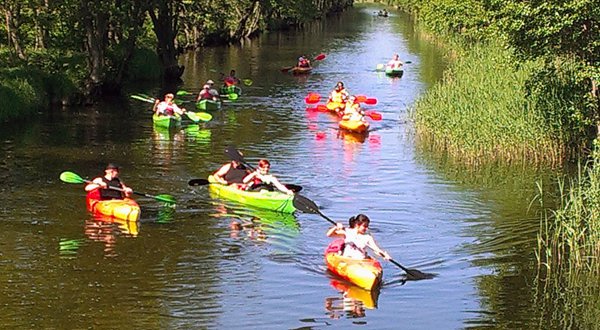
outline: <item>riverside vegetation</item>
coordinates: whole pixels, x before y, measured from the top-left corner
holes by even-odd
[[[0,120],[22,118],[52,103],[73,104],[85,104],[92,103],[109,94],[119,94],[126,82],[162,78],[168,81],[177,80],[185,70],[177,62],[178,55],[185,49],[194,49],[207,44],[235,42],[269,29],[281,29],[301,25],[352,5],[352,0],[303,0],[297,1],[277,0],[269,1],[235,0],[212,1],[122,0],[85,0],[31,1],[8,0],[0,2],[0,9],[3,19],[0,23],[0,56],[4,59],[0,63]]]
[[[540,308],[540,318],[549,319],[559,328],[596,328],[598,311],[597,297],[599,293],[595,280],[600,273],[600,127],[600,102],[598,85],[600,80],[600,6],[593,0],[565,1],[561,2],[497,0],[487,2],[448,0],[419,1],[413,0],[392,0],[387,3],[412,13],[421,29],[441,40],[452,50],[454,61],[441,83],[431,89],[417,102],[412,110],[417,137],[421,147],[440,151],[468,166],[477,167],[483,163],[524,164],[560,166],[568,162],[579,163],[578,175],[573,179],[558,179],[558,197],[552,196],[540,183],[537,199],[546,211],[541,215],[536,252],[538,271],[535,295]],[[542,202],[553,198],[558,200],[558,206],[553,210]],[[547,309],[556,306],[555,299],[563,300],[563,310]]]

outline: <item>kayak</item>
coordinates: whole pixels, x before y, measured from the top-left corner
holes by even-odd
[[[328,102],[326,105],[327,109],[332,112],[338,113],[344,109],[345,109],[345,103],[343,102],[328,101]]]
[[[235,186],[219,184],[211,174],[208,178],[210,191],[214,197],[226,199],[242,204],[264,209],[272,210],[283,213],[293,213],[296,209],[293,205],[293,195],[288,195],[278,191],[269,191],[264,189],[259,191],[248,191],[239,189]]]
[[[297,74],[307,74],[311,72],[312,71],[312,67],[300,67],[296,66],[289,70],[289,72],[296,75]]]
[[[233,93],[238,95],[238,96],[242,94],[242,92],[241,88],[235,85],[231,85],[227,86],[222,86],[220,90],[220,95],[226,96]]]
[[[341,120],[339,123],[339,128],[345,130],[352,132],[359,133],[363,133],[367,132],[369,127],[369,123],[361,120]]]
[[[175,127],[181,125],[182,118],[178,115],[168,116],[157,115],[157,113],[153,114],[153,121],[154,125],[159,127],[168,128]]]
[[[196,103],[196,107],[198,110],[209,111],[216,111],[221,109],[221,101],[217,101],[209,99],[203,99]]]
[[[383,272],[380,264],[377,260],[369,258],[367,259],[355,259],[341,256],[340,252],[343,244],[343,239],[337,239],[330,243],[325,252],[325,259],[328,270],[334,274],[366,290],[372,290],[377,288],[380,286]]]
[[[130,198],[106,200],[100,200],[98,197],[99,195],[97,190],[87,193],[86,200],[87,209],[94,215],[103,215],[129,221],[137,221],[140,215],[140,208],[136,201]]]
[[[385,73],[387,76],[396,77],[401,77],[403,74],[403,69],[399,68],[391,69],[392,68],[387,68],[385,69]]]

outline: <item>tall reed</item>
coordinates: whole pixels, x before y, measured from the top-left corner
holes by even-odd
[[[500,160],[504,162],[523,161],[538,163],[545,162],[553,162],[561,158],[563,150],[551,137],[544,118],[532,102],[527,98],[526,83],[534,70],[540,67],[542,63],[532,62],[519,63],[515,60],[510,50],[498,44],[485,45],[479,44],[474,46],[456,61],[446,73],[442,82],[431,89],[415,104],[412,113],[415,123],[416,135],[419,142],[433,149],[443,149],[451,156],[472,164]]]
[[[600,156],[598,152],[598,142],[596,141],[596,150],[593,155],[593,160],[589,166],[584,167],[580,166],[577,177],[566,185],[563,180],[559,182],[560,200],[560,206],[542,217],[540,224],[540,232],[538,236],[538,249],[536,253],[539,267],[552,271],[559,269],[564,269],[571,272],[583,269],[587,270],[600,271],[600,265],[598,261],[600,257]]]

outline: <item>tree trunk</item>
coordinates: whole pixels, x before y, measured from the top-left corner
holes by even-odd
[[[94,2],[87,0],[81,2],[80,10],[85,34],[85,47],[87,52],[88,74],[85,90],[86,103],[93,103],[98,97],[102,95],[102,84],[104,83],[105,55],[107,39],[108,18],[108,14],[102,10],[101,6]]]
[[[8,3],[5,8],[4,7],[8,40],[9,44],[12,43],[14,51],[20,59],[25,60],[26,56],[22,48],[20,43],[20,39],[18,34],[19,24],[19,19],[20,5],[16,4],[15,8],[10,8]]]
[[[167,81],[172,81],[179,80],[184,70],[184,66],[179,66],[177,61],[178,53],[175,43],[175,39],[177,34],[178,16],[179,1],[160,0],[155,3],[156,7],[148,11],[153,23],[153,29],[157,37],[157,53],[162,66],[163,78]]]

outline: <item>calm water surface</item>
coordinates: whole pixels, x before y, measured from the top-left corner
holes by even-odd
[[[537,177],[535,171],[491,168],[474,174],[446,163],[433,153],[424,151],[413,142],[407,111],[416,98],[441,77],[446,64],[440,50],[416,36],[409,20],[395,12],[389,19],[372,16],[376,8],[360,7],[297,32],[268,33],[241,46],[210,48],[181,57],[186,67],[183,84],[174,88],[197,92],[203,82],[235,67],[239,77],[253,80],[238,101],[229,104],[209,123],[169,132],[152,128],[150,105],[131,100],[116,100],[109,105],[52,111],[26,124],[3,125],[0,134],[0,290],[2,328],[122,328],[173,329],[205,328],[306,329],[342,328],[353,325],[376,329],[454,329],[474,327],[525,328],[541,325],[529,286],[535,273],[533,253],[538,225],[537,214],[528,209]],[[323,257],[329,223],[314,214],[285,215],[245,208],[211,198],[206,187],[188,187],[188,179],[205,177],[227,160],[222,150],[231,143],[237,145],[252,164],[266,156],[282,181],[303,185],[303,194],[318,203],[327,216],[345,223],[352,214],[365,213],[372,219],[371,232],[400,264],[439,275],[433,280],[404,283],[401,269],[384,262],[384,287],[373,295],[338,281],[326,272]],[[98,175],[107,161],[119,162],[123,179],[137,191],[152,194],[169,193],[179,200],[175,212],[146,197],[138,198],[143,213],[139,223],[116,223],[106,219],[94,219],[85,211],[83,186],[63,183],[57,177],[67,169],[89,178]],[[384,120],[372,122],[372,131],[364,138],[341,133],[330,114],[307,111],[302,99],[311,91],[326,95],[340,79],[352,93],[376,97]],[[304,76],[285,75],[278,69],[292,65],[301,53],[313,55],[327,53],[325,61],[315,62],[314,74]],[[376,64],[386,62],[395,51],[408,61],[403,78],[392,79],[375,72]],[[161,94],[157,86],[134,86],[130,93]],[[231,222],[243,223],[243,231],[230,230]]]

